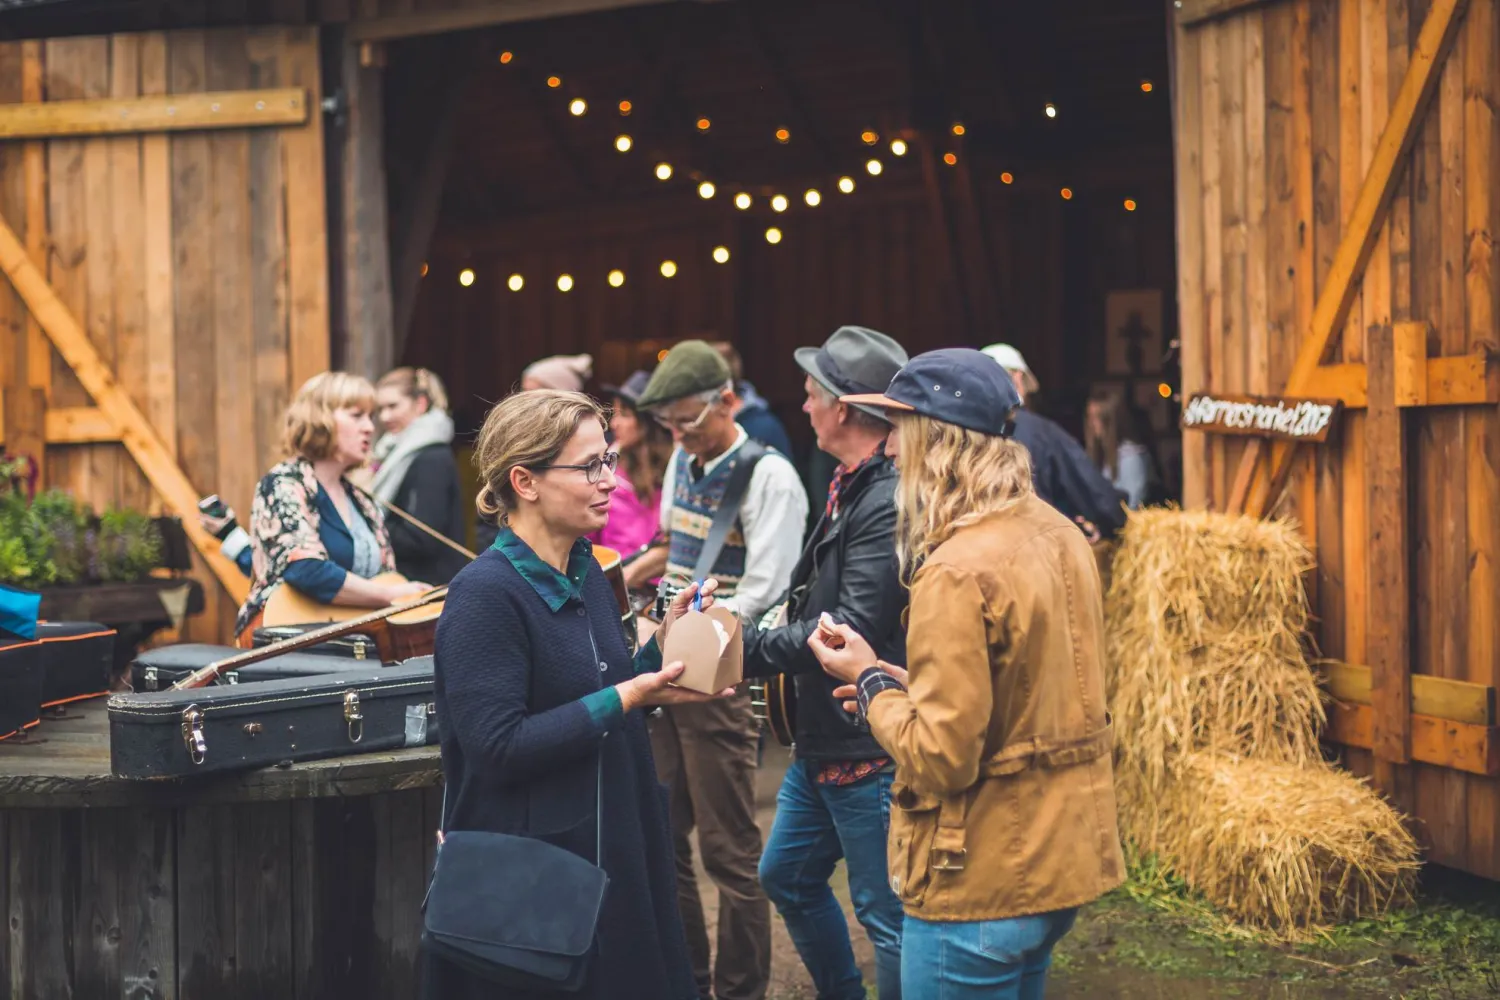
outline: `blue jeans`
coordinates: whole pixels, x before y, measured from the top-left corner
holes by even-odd
[[[1077,907],[1027,917],[975,922],[929,922],[908,915],[905,920],[903,982],[906,1000],[1042,1000],[1053,947],[1073,927]]]
[[[891,774],[876,774],[848,786],[820,785],[813,780],[819,763],[797,759],[788,770],[778,796],[777,814],[758,868],[762,886],[784,920],[790,936],[814,982],[819,1000],[863,1000],[867,995],[852,950],[847,921],[828,883],[840,858],[845,858],[854,911],[876,951],[876,982],[880,1000],[901,1000],[902,906],[887,882],[887,843]]]

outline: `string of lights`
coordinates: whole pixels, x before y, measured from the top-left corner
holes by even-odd
[[[668,183],[675,177],[691,182],[699,198],[709,202],[724,193],[736,211],[749,212],[763,201],[777,217],[792,209],[792,199],[776,185],[712,177],[700,169],[674,166],[669,155],[654,155],[652,173],[659,182]],[[910,151],[911,130],[901,130],[884,138],[876,131],[868,128],[858,136],[865,147],[884,146],[896,163],[905,158]],[[618,154],[642,153],[626,124],[611,143]],[[829,186],[843,195],[853,195],[858,187],[853,171],[838,175]],[[880,178],[886,171],[886,161],[879,155],[869,154],[863,163],[864,171],[870,178]],[[591,105],[585,96],[571,96],[566,106],[569,116],[582,118],[589,114]],[[821,187],[809,186],[800,199],[807,208],[815,209],[825,201]],[[764,229],[763,237],[769,245],[781,245],[785,233],[775,220]],[[521,273],[510,273],[505,282],[510,292],[520,292],[527,287],[527,278]],[[610,288],[622,288],[626,283],[625,271],[615,267],[604,277]],[[637,110],[633,101],[621,98],[613,107],[620,117],[628,120]],[[679,268],[674,259],[663,259],[657,270],[663,279],[675,278]],[[472,266],[464,266],[457,275],[462,287],[472,287],[479,278]],[[573,274],[561,273],[555,280],[555,288],[565,294],[577,285]],[[726,245],[713,247],[710,256],[714,264],[728,264],[732,256]],[[792,131],[783,125],[773,132],[774,141],[785,146],[793,141]],[[949,148],[942,153],[940,161],[952,168],[959,164],[959,149]],[[506,49],[498,54],[498,64],[509,67],[517,65],[516,52]],[[714,125],[709,116],[699,116],[693,124],[698,133],[709,133]],[[969,129],[961,122],[953,122],[948,131],[955,140],[963,140]],[[563,90],[563,78],[552,73],[544,79],[549,90]],[[1060,112],[1056,103],[1046,102],[1042,113],[1050,120],[1058,119]],[[1009,170],[1000,172],[997,179],[1006,186],[1015,184],[1015,175]],[[1065,202],[1074,199],[1074,189],[1063,185],[1058,194]],[[1123,200],[1123,210],[1134,213],[1139,206],[1133,198]],[[1148,95],[1154,90],[1151,80],[1140,80],[1140,92]],[[424,262],[421,273],[424,278],[430,269]]]

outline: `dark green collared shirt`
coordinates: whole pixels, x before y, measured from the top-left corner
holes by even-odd
[[[492,547],[503,554],[555,615],[571,600],[582,600],[582,587],[594,558],[592,544],[586,539],[578,539],[569,553],[567,572],[562,573],[539,557],[532,548],[510,528],[502,526]],[[594,719],[608,726],[623,719],[623,707],[616,688],[612,685],[585,696],[582,701]],[[659,648],[654,637],[636,652],[633,665],[635,674],[659,670],[662,664]]]

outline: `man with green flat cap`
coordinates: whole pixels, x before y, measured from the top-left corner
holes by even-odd
[[[733,417],[734,392],[729,367],[720,353],[701,339],[678,343],[655,370],[638,404],[671,433],[677,445],[664,474],[661,528],[670,537],[663,589],[711,577],[718,581],[717,602],[752,623],[766,613],[787,588],[799,554],[809,505],[798,473],[786,457],[751,440]],[[650,722],[653,751],[661,781],[668,786],[677,858],[679,901],[700,995],[725,1000],[762,1000],[768,987],[771,951],[770,905],[756,874],[763,843],[755,819],[754,782],[760,737],[747,692],[700,705],[670,706]],[[720,895],[716,966],[710,971],[708,938],[687,835],[697,826],[705,869]]]

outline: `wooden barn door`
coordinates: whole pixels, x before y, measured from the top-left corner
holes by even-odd
[[[246,582],[197,528],[190,505],[195,496],[218,492],[245,518],[258,475],[277,458],[281,415],[294,387],[329,364],[324,155],[316,28],[226,29],[69,38],[0,44],[0,261],[12,281],[0,283],[0,389],[5,395],[7,449],[37,452],[45,484],[69,490],[101,510],[116,506],[179,512],[198,542],[197,569],[208,590],[207,611],[189,630],[202,638],[226,637]]]

